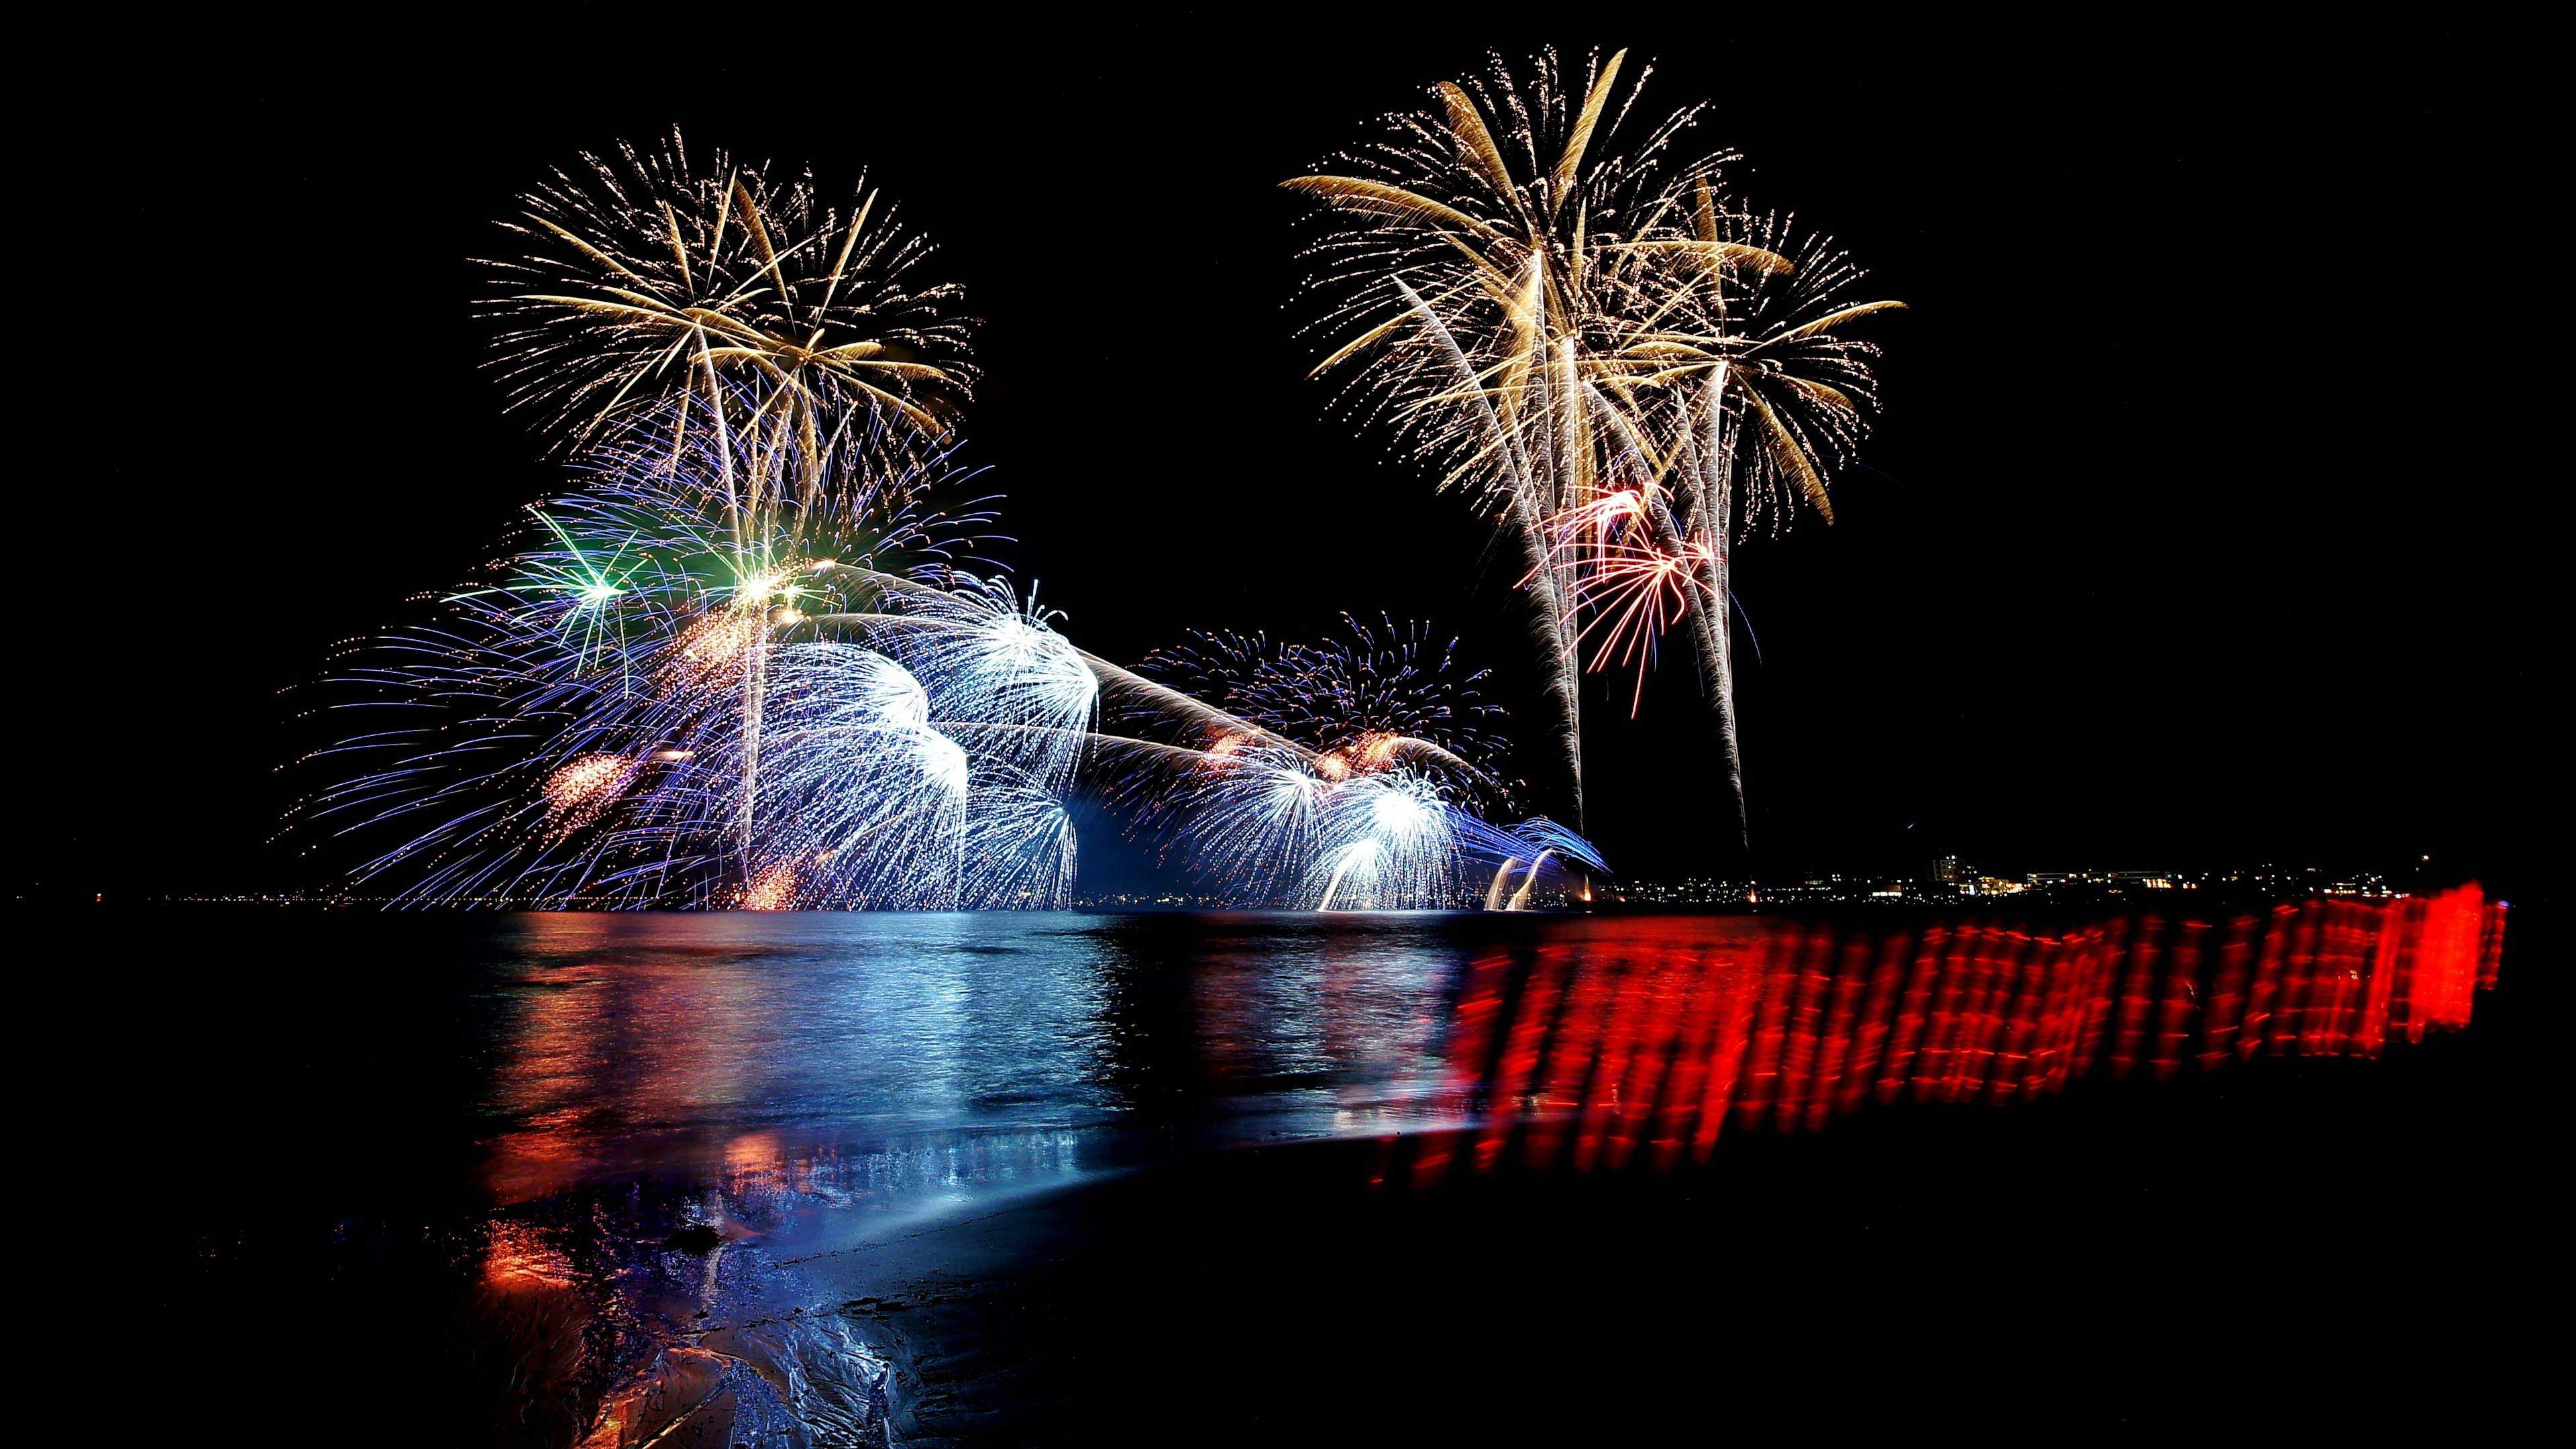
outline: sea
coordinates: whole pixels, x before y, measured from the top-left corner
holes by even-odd
[[[418,914],[248,906],[95,915],[46,966],[68,1005],[32,1018],[59,1054],[40,1117],[60,1127],[41,1186],[99,1351],[135,1355],[150,1413],[106,1405],[101,1430],[186,1438],[217,1422],[258,1441],[629,1446],[1139,1442],[1365,1442],[1356,1422],[1314,1417],[1313,1383],[1350,1413],[1401,1415],[1408,1443],[1457,1432],[1462,1402],[1507,1441],[1536,1382],[1563,1408],[1578,1358],[1616,1357],[1622,1402],[1698,1411],[1698,1365],[1722,1359],[1801,1415],[1880,1362],[2086,1413],[2095,1393],[2196,1414],[2155,1360],[2204,1326],[2269,1315],[2242,1372],[2366,1392],[2375,1374],[2340,1303],[2371,1305],[2378,1340],[2448,1354],[2423,1326],[2479,1311],[2531,1248],[2538,1014],[2479,999],[2479,1024],[2369,1059],[2264,1058],[2136,1081],[1864,1106],[1826,1131],[1731,1133],[1713,1160],[1659,1127],[1679,1079],[1592,1071],[1593,1103],[1560,1114],[1550,1173],[1521,1171],[1523,1139],[1472,1141],[1505,1088],[1461,1095],[1458,1056],[1550,1066],[1512,1032],[1585,1020],[1605,1065],[1650,1037],[1682,1044],[1733,966],[1792,927],[1766,916],[1597,917],[1508,913]],[[1800,972],[1877,970],[1872,928],[1812,933]],[[1700,962],[1700,996],[1658,997],[1674,962]],[[1495,962],[1515,962],[1514,1017],[1488,991]],[[2264,1359],[2283,1332],[2316,1339],[2315,1358]],[[1771,1433],[1819,1423],[1729,1409]],[[1832,1040],[1833,993],[1812,1003]]]

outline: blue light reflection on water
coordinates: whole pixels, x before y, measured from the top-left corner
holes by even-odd
[[[550,915],[513,918],[492,937],[478,989],[485,997],[483,1186],[503,1203],[634,1177],[718,1182],[745,1207],[782,1193],[809,1206],[909,1215],[986,1189],[1063,1179],[1145,1137],[1202,1146],[1397,1129],[1427,1120],[1446,991],[1468,953],[1468,918],[1437,916],[1204,915],[1184,917],[991,914]]]
[[[1428,1128],[1471,1110],[1441,1057],[1466,972],[1495,951],[1611,956],[1676,947],[1673,930],[1591,918],[1493,914],[381,915],[333,911],[153,917],[100,944],[110,960],[184,963],[153,979],[171,994],[151,1037],[150,1100],[208,1125],[185,1136],[192,1275],[214,1271],[249,1301],[272,1302],[278,1280],[337,1285],[301,1311],[469,1326],[519,1394],[587,1421],[605,1395],[634,1390],[666,1351],[695,1344],[799,1373],[903,1362],[903,1334],[972,1334],[945,1319],[890,1329],[870,1316],[896,1295],[919,1311],[1072,1250],[1091,1196],[1057,1190],[1212,1147]],[[449,1352],[444,1340],[412,1354],[360,1352],[353,1370],[390,1397],[412,1391],[422,1352]],[[792,1322],[840,1337],[756,1352],[742,1336]],[[565,1359],[559,1337],[511,1347],[529,1323],[577,1326],[583,1346]],[[1721,921],[1686,926],[1690,941],[1735,930]],[[901,1369],[897,1402],[926,1402]]]

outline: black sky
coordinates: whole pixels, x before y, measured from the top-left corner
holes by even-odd
[[[1626,46],[1655,62],[1649,102],[1715,101],[1701,138],[1743,152],[1742,192],[1836,234],[1911,311],[1885,322],[1884,423],[1836,494],[1840,522],[1743,549],[1738,590],[1762,651],[1741,685],[1756,846],[1765,869],[1901,867],[1955,849],[2001,869],[2299,858],[2369,864],[2431,851],[2498,869],[2519,861],[2546,768],[2534,682],[2545,659],[2539,544],[2564,465],[2531,435],[2558,425],[2525,332],[2557,260],[2522,247],[2542,187],[2514,83],[2487,63],[2535,42],[2456,26],[2400,35],[2244,31],[2206,17],[2159,27],[1867,26],[1810,14],[1765,30],[1608,25],[1587,34],[1461,27],[1376,8],[1255,30],[1209,16],[1022,29],[995,10],[947,27],[634,34],[608,13],[568,37],[241,33],[67,44],[21,182],[51,346],[22,361],[46,402],[19,491],[40,580],[14,721],[39,802],[20,876],[48,891],[258,889],[306,884],[272,847],[294,687],[329,649],[465,573],[556,476],[482,374],[468,269],[517,191],[580,150],[681,125],[695,142],[884,184],[985,318],[969,447],[1007,498],[1008,557],[1093,652],[1128,661],[1198,625],[1318,634],[1340,609],[1435,619],[1517,691],[1517,605],[1468,513],[1327,412],[1297,340],[1290,176],[1500,48]],[[1716,796],[1686,651],[1675,651],[1635,726],[1594,704],[1591,825],[1616,864],[1653,876],[1708,866]]]

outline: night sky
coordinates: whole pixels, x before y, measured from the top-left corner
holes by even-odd
[[[581,150],[667,131],[851,184],[862,166],[942,248],[932,267],[968,286],[985,380],[966,433],[1018,541],[998,551],[1095,654],[1130,662],[1195,625],[1318,636],[1341,610],[1436,621],[1521,704],[1520,607],[1473,514],[1330,413],[1296,336],[1295,201],[1276,188],[1496,48],[1624,46],[1655,63],[1649,106],[1715,100],[1699,139],[1743,152],[1738,192],[1835,234],[1910,311],[1871,323],[1884,348],[1882,424],[1835,492],[1839,521],[1740,548],[1737,588],[1761,651],[1740,682],[1756,863],[1763,871],[1912,869],[1954,850],[1991,869],[2447,861],[2512,872],[2545,779],[2537,705],[2544,508],[2565,464],[2525,435],[2558,422],[2522,334],[2549,324],[2545,263],[2514,240],[2540,203],[2514,84],[2454,60],[2502,36],[1927,30],[1864,36],[1856,19],[1762,31],[1607,28],[1597,35],[1397,26],[1379,9],[1254,35],[1200,21],[1016,32],[996,13],[949,31],[785,32],[705,64],[689,34],[377,39],[316,51],[312,37],[229,33],[147,55],[89,54],[99,84],[34,132],[19,185],[44,265],[21,265],[62,347],[34,349],[47,477],[17,476],[40,579],[12,720],[38,799],[19,878],[47,895],[281,889],[316,883],[272,834],[298,738],[283,691],[316,676],[330,643],[400,619],[405,597],[453,583],[559,478],[486,375],[468,256],[491,253],[513,195]],[[1726,866],[1695,670],[1679,638],[1632,726],[1619,683],[1589,706],[1592,830],[1615,866],[1655,878]]]

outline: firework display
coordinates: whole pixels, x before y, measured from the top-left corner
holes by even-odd
[[[538,508],[539,535],[493,585],[456,596],[439,627],[383,640],[349,673],[393,712],[390,725],[339,747],[381,765],[312,802],[319,821],[422,827],[363,868],[362,878],[398,878],[403,899],[506,897],[558,904],[945,905],[1060,903],[1072,877],[1073,834],[1059,804],[1093,708],[1094,681],[1083,659],[1004,583],[961,572],[949,560],[983,515],[938,516],[921,501],[944,484],[945,455],[900,473],[878,471],[883,456],[844,433],[813,458],[790,446],[761,465],[802,499],[738,520],[724,501],[728,454],[744,439],[712,411],[680,398],[694,425],[654,420],[593,457],[588,487]]]
[[[484,263],[490,292],[481,309],[501,324],[497,362],[512,407],[531,410],[567,445],[587,444],[626,409],[646,410],[674,391],[693,394],[711,411],[738,408],[792,429],[810,453],[834,415],[853,409],[876,412],[935,438],[973,380],[955,286],[915,280],[929,243],[895,224],[892,207],[862,181],[846,214],[825,202],[810,173],[782,181],[713,150],[693,158],[677,131],[659,150],[621,144],[610,156],[587,155],[523,198],[521,216],[502,224],[523,252]]]
[[[1621,90],[1624,51],[1575,73],[1545,53],[1522,75],[1496,59],[1482,78],[1437,87],[1438,109],[1395,117],[1377,143],[1336,158],[1336,170],[1283,183],[1317,203],[1319,234],[1307,253],[1329,305],[1315,327],[1330,349],[1314,371],[1348,376],[1342,397],[1362,420],[1381,423],[1481,507],[1521,551],[1566,786],[1581,821],[1580,671],[1635,666],[1641,677],[1665,628],[1687,619],[1704,670],[1739,839],[1745,829],[1729,638],[1728,548],[1745,531],[1780,528],[1801,507],[1831,518],[1829,479],[1860,438],[1874,400],[1870,344],[1843,335],[1845,325],[1901,303],[1855,299],[1860,272],[1829,240],[1734,203],[1720,173],[1732,154],[1680,154],[1699,107],[1630,123],[1644,76]]]
[[[1148,655],[1141,670],[1317,753],[1318,767],[1329,777],[1377,773],[1402,762],[1449,777],[1449,783],[1497,806],[1509,806],[1510,791],[1484,767],[1509,749],[1497,728],[1504,711],[1477,693],[1488,672],[1463,673],[1456,659],[1457,640],[1438,645],[1423,624],[1367,623],[1345,614],[1345,636],[1312,643],[1274,643],[1264,635],[1213,631],[1195,633],[1190,643]]]
[[[1345,636],[1312,643],[1276,643],[1259,634],[1206,633],[1149,657],[1142,667],[1198,698],[1223,704],[1195,724],[1200,742],[1131,775],[1124,795],[1147,824],[1163,831],[1195,874],[1229,900],[1250,904],[1404,909],[1457,907],[1522,908],[1540,872],[1553,863],[1559,890],[1581,869],[1605,869],[1591,845],[1541,817],[1504,830],[1484,818],[1511,807],[1512,789],[1494,770],[1506,746],[1493,727],[1501,712],[1476,693],[1484,674],[1459,672],[1454,643],[1439,645],[1422,624],[1367,623],[1345,616]],[[1520,890],[1499,892],[1487,883],[1520,870]],[[1129,707],[1155,711],[1161,700],[1150,694]]]
[[[715,153],[699,168],[677,136],[659,153],[624,148],[538,190],[509,230],[532,250],[491,270],[515,291],[491,303],[512,403],[538,409],[575,458],[579,487],[537,506],[516,550],[425,625],[361,644],[337,676],[367,727],[320,753],[356,771],[305,802],[305,824],[374,845],[354,874],[400,901],[628,907],[993,909],[1063,907],[1077,879],[1075,809],[1082,796],[1136,805],[1132,825],[1179,844],[1226,901],[1317,909],[1522,908],[1543,871],[1603,868],[1588,842],[1543,820],[1503,830],[1479,812],[1509,806],[1510,788],[1479,762],[1503,749],[1489,707],[1420,628],[1352,626],[1350,639],[1282,649],[1214,634],[1149,666],[1217,699],[1216,704],[1083,653],[1056,629],[1061,618],[972,557],[993,514],[967,492],[951,414],[972,376],[953,288],[908,280],[927,245],[892,228],[866,193],[846,219],[821,204],[810,177],[783,184]]]

